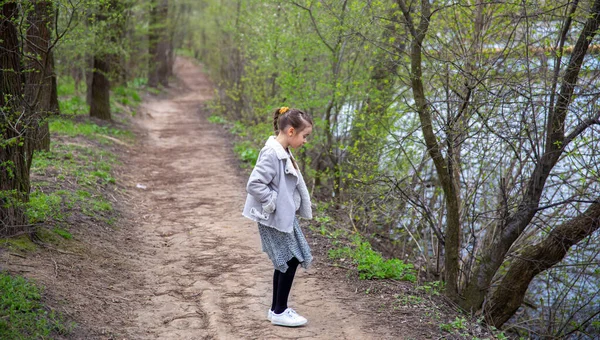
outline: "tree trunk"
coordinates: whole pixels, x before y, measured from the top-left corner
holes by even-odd
[[[562,85],[553,110],[548,113],[548,123],[546,133],[545,150],[535,167],[522,200],[519,205],[516,212],[500,223],[495,232],[488,231],[483,241],[482,256],[474,271],[470,281],[464,292],[465,300],[461,302],[462,307],[469,310],[477,310],[481,308],[493,278],[504,261],[509,249],[529,224],[535,215],[548,177],[569,143],[586,128],[583,123],[566,136],[564,130],[567,111],[572,99],[575,86],[579,76],[579,72],[591,41],[595,36],[600,25],[600,0],[595,0],[591,10],[591,15],[586,22],[575,46],[563,78]]]
[[[111,120],[110,103],[110,77],[116,75],[113,71],[116,67],[117,60],[119,59],[115,52],[107,52],[115,49],[115,47],[122,38],[123,28],[123,19],[122,12],[124,9],[121,1],[117,0],[111,0],[99,7],[99,14],[95,15],[99,22],[106,22],[105,29],[100,36],[100,40],[109,40],[109,45],[101,50],[97,50],[93,58],[93,69],[90,93],[90,116],[105,120]],[[119,13],[119,15],[110,15]]]
[[[105,60],[106,55],[102,56],[94,56],[94,62],[91,91],[90,116],[105,120],[111,120],[110,103],[110,83],[107,76],[109,71],[109,63]]]
[[[495,289],[489,294],[484,307],[484,314],[492,325],[499,328],[516,312],[521,305],[525,294],[530,283],[536,275],[550,268],[562,260],[566,255],[570,247],[592,234],[600,228],[600,201],[590,205],[584,213],[553,229],[543,241],[535,245],[528,246],[511,263],[507,272],[502,278]]]
[[[27,20],[29,25],[26,35],[27,38],[24,47],[25,52],[28,57],[26,78],[25,99],[40,123],[34,141],[35,149],[44,150],[49,151],[50,139],[48,124],[46,119],[51,110],[52,97],[53,93],[53,60],[51,48],[51,28],[53,24],[53,6],[52,1],[33,1],[33,8],[27,14]]]
[[[22,99],[23,93],[23,76],[21,70],[21,53],[19,49],[18,30],[14,23],[18,21],[18,13],[17,2],[5,1],[0,8],[1,12],[0,21],[0,95],[0,106],[4,109],[0,119],[0,235],[7,236],[29,231],[27,225],[27,220],[24,209],[24,204],[28,202],[30,187],[29,173],[33,151],[31,147],[29,126],[35,123]]]
[[[86,102],[91,108],[92,102],[92,85],[94,73],[94,56],[90,53],[86,53],[85,58],[85,62],[86,68],[84,74],[85,74],[86,92]]]
[[[156,88],[159,84],[165,87],[168,87],[169,65],[169,48],[170,44],[168,32],[168,0],[153,0],[150,15],[149,44],[149,53],[150,57],[148,81],[148,85]]]
[[[419,23],[414,23],[412,9],[402,0],[397,0],[398,5],[404,15],[408,29],[412,36],[410,53],[411,61],[410,76],[413,95],[421,124],[422,131],[429,154],[432,159],[441,183],[445,198],[447,218],[446,230],[444,242],[444,273],[446,285],[446,295],[454,301],[458,301],[459,252],[460,242],[460,223],[459,188],[455,186],[457,182],[454,178],[452,159],[445,160],[433,129],[432,115],[426,100],[423,83],[421,66],[422,54],[422,43],[428,30],[431,13],[431,3],[427,0],[421,0]]]
[[[57,79],[56,72],[54,72],[55,68],[55,60],[53,51],[50,51],[50,66],[52,71],[51,76],[52,81],[51,88],[50,105],[49,109],[52,114],[60,114],[60,110],[57,91]]]

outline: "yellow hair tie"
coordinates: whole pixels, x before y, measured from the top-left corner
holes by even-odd
[[[287,112],[288,110],[289,112],[289,108],[287,107],[281,107],[279,110],[279,115],[281,115]]]

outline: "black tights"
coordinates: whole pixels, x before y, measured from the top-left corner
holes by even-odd
[[[299,262],[295,257],[287,262],[288,268],[286,272],[284,273],[278,270],[274,270],[273,283],[273,295],[272,304],[271,308],[275,314],[280,314],[288,308],[287,304],[289,295],[295,274]]]

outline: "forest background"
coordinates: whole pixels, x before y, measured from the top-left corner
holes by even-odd
[[[589,338],[600,333],[598,243],[600,221],[599,158],[600,93],[598,89],[600,0],[574,1],[274,1],[235,0],[85,1],[3,1],[0,39],[2,130],[0,218],[4,236],[32,233],[30,193],[29,173],[36,148],[45,149],[48,123],[65,114],[57,99],[60,85],[71,83],[76,92],[85,84],[85,100],[73,105],[89,105],[90,116],[110,120],[111,95],[146,82],[153,88],[167,85],[175,49],[201,61],[218,88],[211,121],[227,124],[238,137],[235,151],[251,166],[273,125],[269,113],[279,106],[299,107],[314,116],[315,129],[310,143],[297,155],[313,196],[319,201],[318,225],[325,235],[343,230],[364,236],[387,256],[411,263],[419,270],[419,280],[440,281],[447,298],[496,327],[509,328],[516,336]]]

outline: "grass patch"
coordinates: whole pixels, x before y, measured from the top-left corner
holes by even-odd
[[[416,273],[412,264],[407,264],[399,259],[392,259],[386,260],[382,258],[381,254],[373,250],[369,242],[364,240],[360,236],[355,236],[350,247],[348,246],[330,250],[328,255],[331,259],[343,260],[350,259],[357,267],[360,279],[392,279],[403,280],[412,282],[416,282]]]
[[[7,248],[14,251],[27,252],[35,251],[37,249],[37,245],[31,241],[27,235],[22,235],[20,236],[2,239],[0,239],[0,246]]]
[[[74,116],[75,115],[84,115],[89,113],[90,108],[85,101],[84,97],[77,96],[73,96],[67,99],[59,100],[59,105],[61,114],[66,115]]]
[[[100,185],[114,184],[116,182],[110,173],[112,168],[111,165],[118,162],[114,154],[105,151],[72,144],[51,144],[51,152],[36,152],[33,159],[31,170],[32,174],[44,176],[53,177],[62,182],[66,181],[68,178],[72,178],[78,184],[89,187],[93,187]]]
[[[65,239],[69,240],[73,238],[72,234],[69,232],[61,228],[54,228],[53,231],[56,234],[60,236]]]
[[[49,124],[50,131],[60,135],[72,137],[79,136],[83,136],[92,139],[103,141],[107,141],[107,139],[102,136],[120,137],[124,137],[128,139],[133,139],[133,134],[130,132],[107,126],[102,126],[89,122],[77,122],[70,119],[60,118],[50,119]]]
[[[4,272],[0,272],[0,339],[46,339],[51,338],[53,334],[68,335],[74,327],[74,324],[65,322],[62,316],[52,311],[46,310],[41,303],[41,293],[39,288],[29,281],[19,276],[11,276]]]
[[[74,78],[69,76],[62,76],[58,79],[57,84],[57,95],[60,97],[75,95],[76,93],[76,84]]]
[[[104,198],[101,190],[116,183],[115,179],[112,174],[112,165],[118,163],[115,155],[102,149],[84,146],[78,144],[58,143],[52,144],[50,152],[36,152],[32,162],[31,175],[38,178],[52,178],[54,181],[32,181],[32,191],[30,195],[30,201],[27,205],[27,214],[31,223],[43,223],[55,227],[54,232],[67,240],[72,237],[63,226],[68,222],[68,218],[75,214],[83,214],[104,222],[110,225],[114,223],[113,208],[112,204]],[[55,190],[58,188],[65,188],[62,190]]]
[[[60,207],[61,205],[62,199],[60,195],[56,193],[46,194],[40,191],[31,191],[29,202],[27,204],[26,213],[30,223],[33,224],[43,222],[49,219],[58,220],[62,220],[63,218]]]
[[[124,107],[126,112],[134,117],[136,114],[135,108],[137,108],[142,101],[142,97],[139,93],[139,91],[147,82],[145,78],[139,78],[128,83],[127,86],[118,86],[112,89],[112,94],[110,99],[111,111],[116,113],[123,112]]]
[[[50,244],[58,248],[68,248],[72,244],[68,242],[73,239],[72,234],[67,230],[60,227],[49,228],[40,226],[35,229],[35,237],[45,244]]]
[[[76,82],[71,76],[62,76],[57,83],[58,84],[57,91],[59,99],[59,106],[61,114],[72,116],[89,114],[89,105],[87,105],[85,98],[81,93],[81,85],[85,86],[85,84],[80,84],[79,92],[76,88]]]
[[[113,211],[113,205],[98,193],[94,195],[84,190],[78,190],[74,193],[62,190],[47,194],[37,191],[32,192],[31,196],[35,198],[28,203],[27,211],[27,215],[31,223],[42,223],[56,225],[61,225],[67,222],[67,218],[76,212],[80,212],[88,216],[103,220],[110,225],[109,219],[105,219],[102,215]],[[64,229],[57,227],[52,231],[66,239],[71,239],[72,235]]]
[[[113,89],[113,93],[116,101],[124,105],[131,106],[136,106],[140,104],[142,100],[139,94],[137,89],[132,87],[127,86],[119,86]]]

